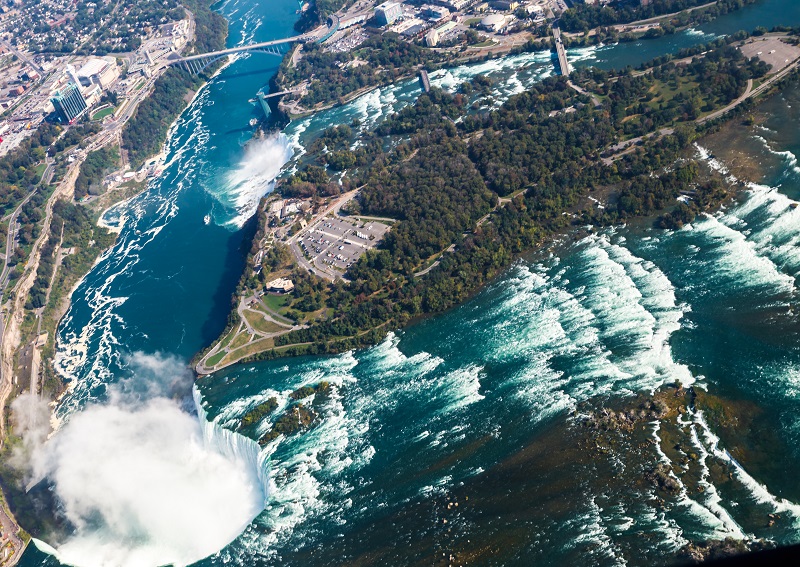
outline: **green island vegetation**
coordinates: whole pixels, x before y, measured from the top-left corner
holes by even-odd
[[[287,436],[309,429],[317,419],[317,414],[310,408],[301,403],[289,407],[275,422],[272,426],[258,441],[259,445],[263,446],[274,440],[282,435]]]
[[[306,385],[292,392],[289,397],[293,400],[298,400],[306,398],[317,393],[324,394],[328,393],[330,390],[330,383],[326,381],[323,381],[314,386]]]
[[[75,198],[79,199],[88,195],[100,195],[103,191],[103,187],[102,183],[105,175],[118,168],[120,156],[117,146],[110,146],[104,147],[89,153],[82,164],[77,178],[75,184]]]
[[[607,100],[609,110],[621,125],[623,134],[629,137],[644,135],[656,128],[674,123],[695,120],[703,114],[725,106],[743,93],[749,80],[755,80],[766,76],[770,66],[757,59],[747,60],[738,48],[730,43],[745,39],[745,35],[741,33],[725,39],[720,39],[710,44],[681,51],[675,58],[683,60],[682,64],[676,64],[672,58],[660,58],[651,71],[637,73],[609,73],[593,69],[576,73],[576,78],[589,89]]]
[[[648,25],[645,29],[620,30],[621,24],[595,27],[590,30],[582,27],[574,32],[582,35],[563,35],[565,47],[572,47],[587,46],[620,42],[635,41],[642,39],[652,39],[675,33],[691,26],[701,25],[730,12],[740,9],[746,5],[751,4],[757,0],[720,0],[713,4],[704,6],[695,10],[680,12]]]
[[[592,69],[575,72],[570,79],[585,91],[577,93],[563,76],[552,77],[492,109],[488,78],[477,76],[453,94],[435,88],[361,136],[358,148],[350,150],[353,134],[348,126],[331,127],[310,144],[297,172],[286,177],[277,190],[283,197],[312,197],[315,203],[334,193],[326,169],[334,172],[346,157],[348,172],[339,191],[360,187],[357,197],[346,205],[348,214],[397,219],[378,247],[367,252],[335,283],[323,281],[295,265],[292,256],[280,242],[262,250],[266,215],[262,214],[236,298],[262,290],[265,282],[279,275],[296,278],[296,291],[287,295],[292,317],[302,316],[306,325],[273,338],[274,347],[243,358],[244,362],[288,355],[331,353],[376,343],[387,332],[423,315],[441,312],[464,301],[522,253],[547,243],[553,236],[577,226],[602,226],[663,212],[654,225],[669,228],[679,227],[731,195],[729,190],[713,172],[701,172],[699,165],[688,157],[692,142],[719,123],[702,119],[740,98],[753,80],[766,79],[771,69],[762,62],[745,58],[738,46],[750,36],[741,33],[655,60],[641,69],[610,72]],[[264,254],[260,271],[252,268],[256,253]],[[750,107],[753,102],[746,100],[727,117]],[[234,309],[226,333],[238,323]]]
[[[411,73],[419,66],[447,61],[448,55],[431,50],[405,40],[395,33],[386,33],[372,37],[353,50],[340,53],[325,52],[323,46],[316,44],[304,44],[303,56],[295,66],[291,66],[291,57],[286,58],[279,69],[277,81],[284,88],[291,88],[312,76],[301,102],[307,108],[338,101],[343,97],[364,88],[387,84]]]
[[[576,3],[560,16],[560,28],[568,32],[585,32],[591,29],[625,24],[672,14],[676,14],[670,25],[677,27],[688,25],[690,21],[694,23],[703,23],[752,3],[758,0],[720,0],[702,10],[702,19],[695,19],[694,12],[684,12],[689,9],[710,4],[710,0],[655,0],[643,6],[639,0],[617,0],[605,5],[598,4]]]
[[[169,127],[180,114],[187,105],[187,93],[198,89],[206,78],[219,67],[211,65],[202,76],[196,76],[176,67],[171,67],[155,82],[152,94],[141,102],[136,112],[126,124],[122,133],[122,147],[126,151],[132,167],[139,168],[148,157],[158,153],[166,138]],[[194,14],[196,25],[194,47],[198,53],[223,49],[227,35],[227,21],[220,15],[210,9],[211,2],[204,0],[188,0],[182,3]]]
[[[239,428],[242,429],[249,427],[258,423],[265,417],[272,413],[278,406],[278,400],[274,397],[270,397],[268,400],[258,405],[254,408],[246,413],[241,419]]]
[[[332,390],[331,384],[325,380],[315,385],[306,385],[299,388],[289,394],[290,404],[264,435],[257,441],[263,446],[282,435],[286,436],[295,434],[311,428],[317,420],[319,408],[328,400]],[[256,424],[262,419],[273,412],[277,407],[278,403],[276,398],[271,398],[266,402],[258,406],[242,418],[243,425],[245,419],[258,410],[258,415],[253,415],[248,425]],[[315,394],[313,402],[309,405],[299,402]],[[264,406],[262,410],[258,409]]]

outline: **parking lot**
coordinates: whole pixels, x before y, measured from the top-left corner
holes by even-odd
[[[360,221],[356,219],[337,217],[325,217],[318,223],[299,238],[297,242],[304,254],[311,262],[315,268],[333,275],[341,275],[369,249],[375,247],[389,229],[388,225],[375,221]]]
[[[740,48],[743,54],[748,58],[757,57],[768,64],[772,65],[771,73],[778,72],[800,56],[800,48],[787,44],[777,38],[769,38],[757,39],[747,43]]]

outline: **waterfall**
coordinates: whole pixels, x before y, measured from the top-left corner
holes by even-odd
[[[202,395],[195,384],[192,390],[194,402],[203,435],[204,441],[207,446],[216,450],[229,459],[247,464],[251,469],[256,471],[264,498],[266,504],[268,498],[269,476],[268,455],[262,451],[257,442],[240,434],[227,429],[208,419],[208,415],[202,405]]]

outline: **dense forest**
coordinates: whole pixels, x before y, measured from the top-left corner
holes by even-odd
[[[22,141],[18,147],[10,151],[0,158],[0,208],[3,217],[9,213],[40,180],[35,167],[44,160],[48,148],[60,132],[60,127],[44,122],[33,135]]]
[[[84,138],[99,131],[100,126],[94,123],[82,122],[63,133],[61,127],[44,121],[33,134],[21,142],[19,146],[0,157],[0,210],[4,216],[13,210],[24,197],[28,193],[40,182],[43,169],[42,164],[48,154],[52,156],[70,147],[80,144]]]
[[[75,183],[75,199],[79,199],[88,195],[100,195],[103,191],[102,183],[105,176],[111,171],[117,168],[120,156],[116,146],[104,147],[89,153],[82,164]]]
[[[385,33],[372,37],[363,43],[355,50],[342,53],[325,52],[320,44],[307,43],[303,47],[303,56],[296,66],[282,65],[278,77],[278,82],[284,86],[297,84],[306,79],[310,79],[306,93],[300,101],[308,108],[321,103],[337,102],[340,98],[348,95],[362,88],[390,83],[399,77],[409,74],[419,65],[442,62],[447,59],[446,55],[417,45],[403,39],[395,33]]]
[[[653,0],[646,6],[641,5],[640,0],[616,0],[607,5],[596,4],[574,3],[573,7],[565,11],[560,18],[560,27],[566,32],[584,32],[594,28],[625,24],[636,21],[673,13],[710,3],[706,0]],[[715,5],[704,10],[704,18],[711,19],[755,2],[757,0],[720,0]],[[686,13],[680,18],[689,18]]]
[[[654,68],[649,73],[609,73],[595,69],[577,71],[577,77],[594,92],[607,99],[610,111],[621,126],[624,135],[630,137],[643,135],[655,129],[675,122],[694,120],[704,113],[729,104],[743,93],[749,80],[761,79],[769,70],[769,66],[758,59],[746,60],[739,49],[729,44],[730,37],[705,46],[709,51],[702,56],[687,60],[693,53],[687,51],[681,64],[670,61]]]
[[[674,207],[658,220],[659,225],[676,228],[726,195],[719,183],[701,181],[696,163],[678,159],[698,134],[694,118],[741,95],[748,79],[762,76],[768,68],[744,59],[726,40],[698,48],[708,53],[678,66],[671,60],[659,61],[649,73],[585,71],[572,78],[605,101],[599,106],[569,87],[565,77],[551,77],[493,110],[469,104],[484,94],[487,80],[479,75],[453,95],[435,88],[364,135],[352,153],[357,166],[352,171],[349,186],[364,186],[353,209],[359,213],[398,219],[378,248],[367,253],[345,275],[351,281],[307,288],[311,304],[332,307],[333,317],[275,339],[285,354],[330,352],[372,343],[386,331],[417,316],[441,311],[461,302],[523,252],[543,243],[547,238],[574,225],[604,225]],[[322,132],[320,143],[311,145],[321,166],[328,164],[329,155],[351,146],[352,129],[341,126]],[[641,146],[608,163],[599,159],[612,144],[669,125],[670,134],[645,140]],[[323,167],[308,165],[286,183],[284,188],[328,183]],[[437,268],[416,276],[436,259]],[[278,355],[273,350],[257,355],[258,359]],[[387,153],[383,148],[392,139],[395,148]]]
[[[48,239],[42,248],[40,260],[35,280],[28,297],[26,309],[44,308],[47,291],[50,287],[60,250],[75,248],[75,254],[63,257],[63,271],[73,277],[85,272],[99,253],[113,243],[114,235],[105,229],[95,226],[91,217],[86,208],[61,198],[53,205],[53,214]]]
[[[185,95],[190,88],[199,86],[197,81],[184,70],[172,67],[163,74],[155,83],[153,92],[140,103],[136,113],[123,128],[122,137],[122,146],[126,150],[132,169],[138,169],[148,157],[159,152],[161,145],[164,143],[169,126],[179,115],[186,106]]]

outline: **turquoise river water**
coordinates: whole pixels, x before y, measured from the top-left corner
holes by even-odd
[[[236,366],[187,386],[186,362],[221,332],[243,264],[249,217],[280,171],[319,130],[358,118],[365,129],[418,95],[416,79],[370,92],[347,105],[290,124],[282,135],[252,142],[249,121],[260,109],[248,102],[277,70],[278,58],[257,54],[238,58],[203,88],[169,133],[166,168],[144,193],[107,213],[106,222],[120,226],[120,239],[78,286],[58,333],[57,368],[71,386],[55,411],[63,426],[37,460],[37,474],[48,477],[62,516],[75,527],[70,534],[29,547],[21,564],[125,565],[374,564],[379,556],[393,564],[430,564],[431,550],[454,534],[435,522],[436,512],[426,505],[470,485],[500,496],[518,490],[495,468],[537,439],[581,402],[602,395],[622,397],[680,379],[769,409],[767,420],[784,450],[758,478],[729,456],[700,416],[691,424],[698,453],[728,470],[735,482],[687,496],[678,504],[654,510],[644,489],[617,495],[591,483],[592,470],[574,467],[572,482],[553,496],[547,470],[524,476],[528,504],[549,513],[512,515],[502,505],[484,506],[482,518],[458,524],[458,538],[479,538],[516,527],[506,564],[645,565],[669,563],[687,541],[715,538],[766,539],[782,544],[800,541],[800,493],[791,473],[800,465],[800,356],[796,310],[800,269],[800,174],[799,93],[789,91],[767,102],[771,120],[740,135],[739,143],[764,170],[735,203],[676,232],[633,226],[597,232],[520,261],[464,306],[392,334],[376,347],[331,357],[310,357]],[[572,50],[568,55],[576,66],[620,67],[756,25],[800,25],[800,5],[792,0],[764,0],[700,28],[651,41]],[[274,395],[284,406],[292,389],[325,380],[335,385],[317,427],[302,435],[279,439],[262,448],[233,431],[244,412]],[[430,82],[449,90],[478,72],[494,78],[497,104],[554,72],[550,53],[533,53],[437,72]],[[227,0],[216,7],[230,22],[229,45],[289,36],[298,14],[295,0]],[[719,151],[697,146],[698,159],[717,169],[727,167]],[[780,516],[770,527],[748,521],[754,508]]]

